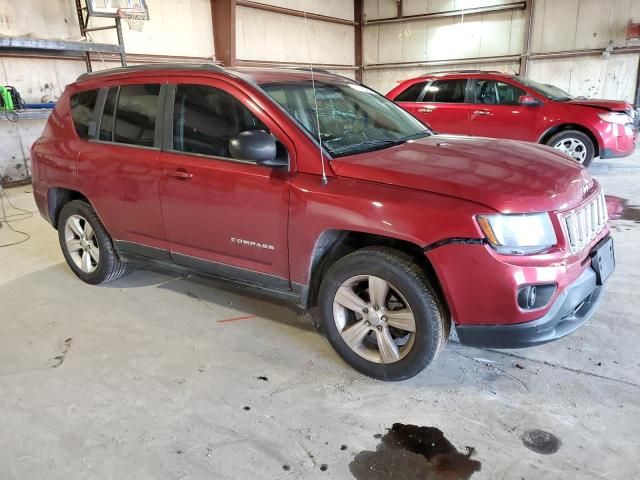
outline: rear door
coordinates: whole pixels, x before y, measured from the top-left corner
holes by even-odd
[[[97,117],[89,133],[90,139],[83,148],[77,163],[77,173],[83,192],[90,200],[114,240],[127,242],[134,247],[143,245],[167,249],[160,206],[159,183],[161,172],[159,165],[162,125],[160,113],[166,87],[150,78],[136,80],[132,79],[123,84],[114,84],[100,91],[97,102]]]
[[[511,83],[500,80],[479,78],[472,80],[471,90],[474,104],[470,116],[470,135],[477,136],[514,139],[518,140],[537,141],[536,124],[540,109],[540,106],[525,106],[518,103],[519,97],[528,94],[524,90]]]
[[[290,176],[287,170],[261,166],[251,161],[233,158],[229,151],[229,141],[240,132],[248,130],[264,130],[274,135],[280,142],[281,156],[290,154],[293,147],[282,131],[245,93],[226,81],[212,78],[188,77],[182,80],[175,78],[166,103],[164,146],[160,161],[163,174],[160,189],[165,229],[173,259],[176,263],[217,275],[277,289],[289,289],[288,248],[287,235]]]
[[[414,115],[427,125],[438,133],[469,135],[469,115],[471,106],[467,101],[467,79],[438,79],[431,82],[425,90],[422,96],[414,105]]]

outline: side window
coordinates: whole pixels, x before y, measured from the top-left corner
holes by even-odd
[[[429,86],[423,99],[423,102],[463,103],[465,100],[465,92],[467,81],[466,79],[458,79],[454,80],[436,80]]]
[[[117,101],[119,87],[113,87],[109,89],[106,97],[100,124],[99,139],[106,141],[113,141],[113,130],[115,115],[115,109]]]
[[[510,84],[494,80],[475,80],[475,103],[484,104],[509,105],[516,105],[520,96],[527,95],[525,91]]]
[[[158,109],[160,84],[141,84],[139,85],[124,85],[119,88],[113,134],[113,142],[148,147],[154,147],[156,117]]]
[[[400,102],[417,102],[421,95],[427,82],[420,82],[410,86],[398,95],[393,101]]]
[[[89,126],[93,118],[93,114],[98,94],[98,90],[91,90],[74,94],[71,98],[70,105],[71,113],[74,127],[79,137],[85,139],[89,137]]]
[[[173,150],[228,158],[232,158],[228,148],[230,139],[242,131],[251,130],[261,130],[268,131],[267,127],[256,117],[238,100],[223,90],[203,85],[178,85],[176,89],[173,118]]]

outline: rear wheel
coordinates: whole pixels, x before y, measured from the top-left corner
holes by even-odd
[[[566,130],[558,133],[551,137],[546,143],[550,146],[566,154],[587,168],[591,163],[594,157],[595,151],[594,144],[588,136],[582,132],[575,130]]]
[[[382,380],[395,381],[413,377],[433,361],[448,339],[450,324],[444,305],[431,286],[423,271],[407,255],[392,249],[381,247],[368,247],[347,255],[334,264],[325,275],[321,287],[319,300],[323,326],[329,341],[338,354],[352,367],[365,375]]]
[[[127,264],[121,261],[116,253],[111,239],[92,207],[86,202],[79,200],[75,200],[66,204],[61,211],[58,224],[58,235],[63,254],[72,271],[82,280],[90,284],[98,284],[114,280],[122,276],[127,270]]]

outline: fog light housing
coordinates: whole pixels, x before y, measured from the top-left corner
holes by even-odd
[[[556,284],[540,284],[538,285],[526,285],[519,287],[517,295],[517,301],[520,308],[525,310],[529,310],[541,308],[547,305],[555,292],[556,288]]]

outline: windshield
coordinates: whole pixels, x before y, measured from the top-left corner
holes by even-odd
[[[529,79],[526,79],[521,77],[517,77],[518,81],[528,87],[531,88],[547,98],[551,100],[558,101],[566,101],[572,99],[571,95],[559,88],[555,86],[547,84],[542,84]]]
[[[319,81],[315,82],[316,96],[315,100],[311,80],[261,84],[261,87],[316,139],[318,138],[318,122],[322,146],[334,157],[344,156],[388,147],[402,143],[408,140],[430,135],[431,131],[409,114],[390,101],[373,91],[357,83],[345,82],[330,83]]]

